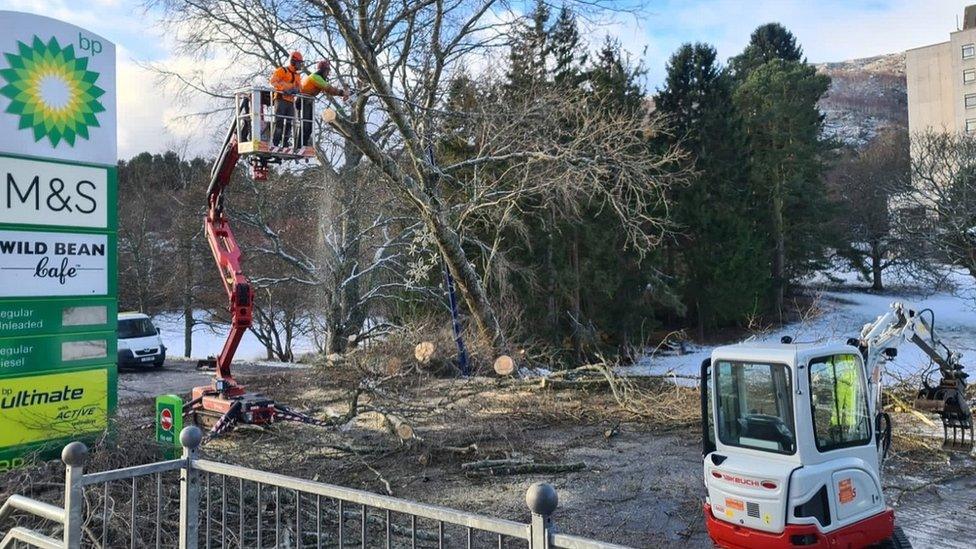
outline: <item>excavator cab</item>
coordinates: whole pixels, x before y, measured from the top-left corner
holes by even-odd
[[[247,157],[251,168],[251,176],[260,182],[267,179],[269,164],[281,164],[285,160],[308,160],[316,157],[312,127],[314,116],[314,97],[300,94],[295,96],[295,107],[293,115],[276,115],[272,98],[274,91],[267,87],[257,86],[239,90],[234,93],[236,115],[232,130],[236,139],[237,153],[242,157]]]

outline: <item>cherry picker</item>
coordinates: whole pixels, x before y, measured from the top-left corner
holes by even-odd
[[[184,406],[184,413],[192,415],[195,421],[211,428],[207,438],[212,438],[240,423],[263,425],[282,420],[324,425],[322,421],[290,409],[261,394],[250,392],[235,380],[231,372],[231,363],[243,336],[252,323],[254,291],[242,268],[242,254],[232,231],[224,203],[224,194],[232,179],[236,165],[241,158],[247,158],[254,181],[267,181],[270,165],[291,161],[306,161],[316,158],[315,148],[310,138],[312,131],[304,131],[303,124],[311,124],[312,115],[298,110],[290,120],[274,116],[268,108],[272,92],[269,88],[255,87],[235,92],[235,113],[212,171],[207,194],[207,210],[204,224],[207,240],[217,266],[227,296],[231,322],[230,332],[218,356],[201,361],[197,366],[213,369],[215,373],[211,384],[193,388],[190,401]],[[285,125],[280,144],[269,139],[278,124]],[[303,108],[312,109],[312,97],[298,95],[299,103]]]

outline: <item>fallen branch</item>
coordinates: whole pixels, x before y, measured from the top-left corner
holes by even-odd
[[[472,474],[505,475],[528,474],[554,474],[581,471],[586,468],[585,462],[562,463],[535,463],[530,460],[522,459],[494,459],[465,463],[460,466],[462,470]]]

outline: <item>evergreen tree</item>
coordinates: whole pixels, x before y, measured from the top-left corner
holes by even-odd
[[[575,15],[565,4],[561,9],[553,26],[549,33],[548,41],[549,45],[548,52],[553,58],[552,78],[556,85],[563,88],[575,87],[579,84],[583,66],[586,61],[585,45],[581,41]]]
[[[646,71],[640,65],[632,66],[624,59],[619,42],[607,36],[602,47],[587,74],[587,82],[595,98],[608,108],[634,110],[643,108],[645,95],[638,81]]]
[[[749,166],[743,129],[732,104],[731,78],[717,65],[715,48],[705,44],[685,44],[672,55],[668,64],[665,85],[655,98],[657,111],[667,116],[673,132],[667,139],[678,140],[692,154],[696,175],[687,186],[675,189],[672,199],[674,220],[677,226],[676,253],[679,259],[674,276],[680,280],[682,299],[693,313],[702,337],[704,329],[743,320],[747,314],[763,309],[768,292],[768,266],[763,253],[765,237],[753,221],[757,216],[749,194]]]
[[[766,63],[775,59],[790,62],[804,62],[802,49],[798,44],[794,35],[787,29],[779,23],[769,23],[756,28],[752,33],[748,44],[742,53],[731,60],[731,67],[735,75],[740,81],[747,77],[750,72]]]
[[[506,89],[514,97],[519,97],[547,81],[547,45],[548,39],[546,26],[550,17],[549,6],[542,0],[537,0],[536,4],[528,21],[520,21],[517,25],[509,55],[509,68]]]
[[[766,218],[769,222],[774,311],[782,319],[785,293],[790,283],[822,265],[832,220],[823,180],[824,160],[827,144],[821,139],[823,117],[816,104],[829,87],[830,79],[806,63],[776,58],[766,62],[752,70],[739,85],[734,94],[735,103],[743,117],[752,163],[751,177],[756,200],[768,207]]]

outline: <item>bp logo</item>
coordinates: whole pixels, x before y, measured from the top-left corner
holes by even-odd
[[[95,84],[99,77],[99,73],[88,70],[88,57],[75,57],[74,45],[69,44],[62,48],[54,36],[46,44],[35,35],[30,46],[18,41],[18,53],[3,53],[10,68],[0,70],[0,75],[6,82],[0,93],[11,100],[6,112],[20,117],[19,129],[32,129],[35,142],[47,138],[55,148],[63,141],[73,147],[78,137],[89,140],[89,128],[99,126],[96,114],[106,110],[98,100],[105,92]]]

